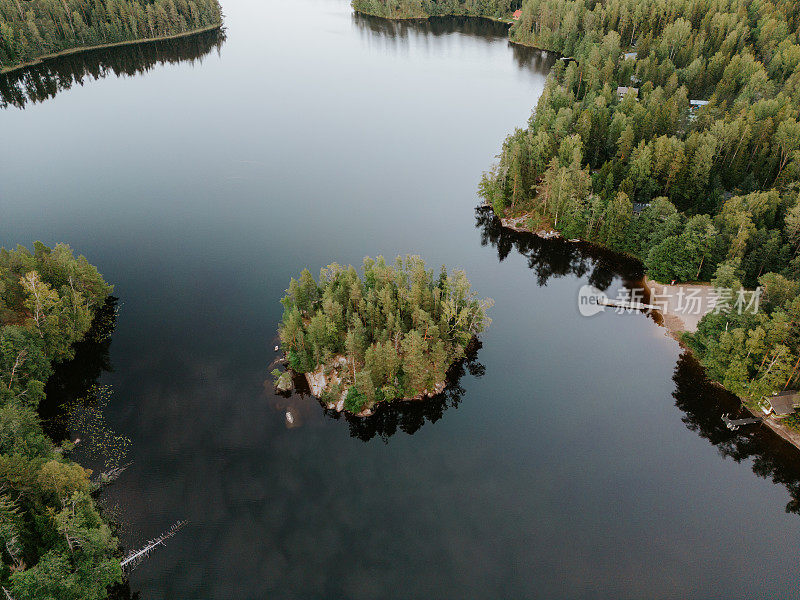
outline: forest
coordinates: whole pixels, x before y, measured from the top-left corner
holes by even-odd
[[[352,0],[352,6],[356,11],[386,18],[402,19],[423,18],[448,15],[463,16],[478,16],[508,19],[513,12],[520,8],[522,0]]]
[[[11,69],[41,57],[72,49],[177,35],[221,24],[221,9],[217,0],[0,0],[0,72]]]
[[[17,70],[0,77],[0,108],[11,106],[22,108],[31,103],[43,102],[73,87],[113,75],[118,77],[131,76],[147,72],[162,64],[185,62],[192,64],[203,61],[206,56],[214,50],[219,52],[227,37],[223,29],[215,29],[193,35],[173,39],[142,43],[131,46],[121,46],[91,50],[64,56],[56,60],[43,62],[24,69]]]
[[[569,59],[558,61],[526,129],[516,131],[505,141],[498,165],[482,180],[481,193],[498,215],[527,215],[530,229],[555,228],[568,237],[589,240],[642,258],[650,275],[660,280],[709,280],[721,263],[739,259],[745,285],[754,286],[759,275],[775,271],[797,276],[798,194],[800,127],[798,120],[800,47],[797,43],[797,9],[793,3],[767,3],[675,1],[664,3],[621,2],[595,3],[529,0],[511,34],[513,40],[551,50]]]
[[[749,402],[796,383],[800,341],[793,325],[800,277],[800,49],[797,4],[790,2],[745,2],[729,0],[670,0],[666,2],[527,0],[510,39],[560,54],[526,129],[516,130],[504,143],[498,164],[482,179],[480,193],[499,216],[524,216],[530,230],[556,229],[566,237],[586,240],[641,258],[649,276],[660,281],[708,281],[734,289],[761,285],[768,300],[760,315],[708,315],[689,342],[712,376]]]
[[[482,177],[479,192],[498,217],[513,217],[531,231],[556,229],[564,238],[589,241],[640,259],[650,277],[659,281],[711,281],[734,289],[763,287],[767,301],[761,315],[707,316],[688,342],[713,377],[751,403],[774,391],[798,385],[800,339],[795,327],[800,269],[800,4],[786,0],[606,0],[523,0],[520,17],[510,29],[510,41],[549,51],[559,56],[526,127],[516,130],[505,140],[497,163]],[[509,15],[516,4],[354,0],[353,7],[385,16],[451,14]]]
[[[344,409],[352,413],[358,413],[380,402],[431,396],[443,390],[449,367],[463,358],[468,345],[491,323],[486,314],[492,300],[477,298],[464,272],[457,269],[449,273],[443,266],[437,277],[418,256],[397,257],[394,264],[387,264],[383,257],[364,259],[362,278],[354,268],[334,264],[322,269],[318,283],[307,269],[303,271],[298,280],[292,278],[286,295],[281,301],[284,307],[283,319],[279,330],[281,345],[292,372],[309,373],[322,368],[330,383],[322,393],[322,401],[337,403],[344,398]]]
[[[0,249],[0,552],[2,556],[0,583],[6,597],[18,600],[93,600],[107,597],[107,587],[122,580],[117,540],[94,500],[98,484],[88,471],[69,458],[72,442],[55,445],[44,432],[37,409],[45,397],[45,385],[55,365],[73,357],[73,345],[83,339],[90,327],[95,313],[103,306],[112,290],[95,268],[82,256],[76,258],[69,246],[59,244],[52,249],[37,241],[32,252],[22,246],[12,250]]]

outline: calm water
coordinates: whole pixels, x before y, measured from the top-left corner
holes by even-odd
[[[183,518],[190,524],[133,573],[131,584],[146,599],[386,598],[800,598],[796,582],[800,525],[795,498],[800,498],[800,456],[765,433],[731,434],[719,422],[732,400],[706,384],[696,366],[647,316],[605,314],[586,320],[576,312],[577,289],[586,282],[614,290],[638,277],[637,268],[589,249],[502,233],[488,215],[474,211],[477,183],[507,133],[526,122],[553,59],[508,45],[503,27],[483,22],[454,20],[398,25],[352,15],[346,0],[225,0],[227,39],[103,54],[42,69],[4,86],[9,107],[0,113],[0,244],[68,241],[115,283],[121,307],[103,383],[113,390],[105,413],[108,426],[131,439],[130,467],[104,497],[124,522],[123,542],[133,547]],[[448,396],[434,403],[385,411],[371,421],[336,419],[308,397],[281,398],[265,385],[280,311],[278,301],[291,275],[334,262],[360,264],[363,255],[421,253],[430,264],[464,267],[478,291],[497,300],[482,348]]]

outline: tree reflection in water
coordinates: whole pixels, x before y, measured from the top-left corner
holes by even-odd
[[[219,52],[225,40],[225,30],[212,30],[187,37],[93,50],[49,59],[33,66],[0,76],[0,107],[14,106],[22,109],[29,103],[39,103],[54,97],[60,92],[89,81],[99,80],[112,74],[118,77],[142,74],[161,64],[200,61],[214,49]]]
[[[509,24],[484,18],[463,16],[433,17],[426,19],[399,20],[395,21],[360,13],[354,12],[352,16],[353,22],[361,34],[372,42],[379,42],[391,47],[402,47],[397,43],[413,35],[423,37],[437,37],[455,34],[473,36],[493,40],[506,40],[510,47],[517,65],[538,73],[548,73],[557,59],[555,54],[535,48],[511,43],[508,39]]]
[[[72,431],[71,411],[78,407],[86,411],[96,412],[102,426],[102,406],[98,405],[98,396],[93,393],[103,373],[112,371],[109,353],[113,333],[116,327],[118,311],[118,299],[110,295],[102,307],[96,311],[90,328],[83,340],[74,345],[75,354],[71,360],[55,364],[53,372],[45,387],[45,398],[39,407],[39,414],[42,419],[44,430],[54,443],[59,444],[76,432]],[[109,600],[137,600],[141,595],[131,590],[129,582],[125,581],[109,589]],[[108,456],[103,456],[104,462],[108,462]],[[105,433],[110,433],[103,425]],[[84,432],[77,432],[83,436]]]
[[[440,419],[448,408],[457,408],[466,392],[460,383],[461,379],[467,372],[474,377],[482,377],[485,373],[485,366],[476,360],[481,343],[477,341],[468,350],[465,358],[452,366],[447,375],[448,385],[442,393],[428,399],[409,401],[397,401],[379,404],[375,413],[371,417],[360,418],[348,413],[339,413],[334,410],[324,409],[326,415],[337,420],[343,418],[348,422],[351,436],[366,442],[378,436],[387,444],[388,439],[399,431],[412,435],[420,429],[427,421],[434,423]]]
[[[685,415],[681,418],[687,427],[716,446],[722,456],[740,462],[752,458],[752,469],[759,476],[785,486],[792,498],[785,508],[787,512],[800,514],[800,452],[764,425],[742,427],[737,431],[728,430],[721,418],[727,414],[746,416],[739,399],[708,379],[703,368],[691,354],[683,352],[678,360],[673,377],[676,386],[673,395],[676,405]],[[505,229],[489,208],[479,208],[476,212],[476,227],[481,230],[481,245],[491,245],[497,249],[499,261],[503,261],[514,248],[528,259],[528,265],[535,273],[539,285],[545,286],[550,278],[571,274],[588,278],[589,283],[604,291],[618,275],[627,288],[640,286],[643,274],[641,265],[637,260],[602,249],[587,243],[572,243],[556,239],[543,239],[530,233],[519,233]]]
[[[83,340],[74,345],[75,354],[71,360],[55,364],[52,374],[45,385],[45,398],[39,406],[39,412],[46,433],[55,443],[59,443],[70,436],[67,408],[78,402],[86,403],[93,399],[91,392],[96,387],[102,373],[112,371],[109,355],[112,334],[115,328],[118,310],[118,298],[109,297],[103,306],[96,311],[90,328]]]
[[[460,384],[462,377],[468,373],[475,377],[482,377],[485,373],[485,366],[476,359],[482,344],[477,338],[467,349],[465,358],[453,365],[447,373],[448,385],[442,393],[431,398],[420,400],[384,402],[376,405],[374,415],[367,417],[358,417],[346,412],[339,413],[335,410],[327,409],[324,404],[311,395],[304,376],[295,377],[294,386],[295,392],[275,393],[272,403],[274,408],[285,413],[287,429],[299,426],[311,417],[310,411],[321,411],[328,418],[335,420],[344,420],[348,423],[351,436],[366,442],[378,436],[387,444],[389,439],[400,431],[413,436],[426,422],[434,423],[441,419],[446,409],[458,407],[466,391]],[[264,386],[271,386],[271,382],[267,381]]]
[[[620,277],[627,288],[641,287],[643,275],[642,265],[638,260],[603,249],[588,243],[575,243],[560,239],[544,239],[531,233],[519,233],[503,227],[490,208],[480,206],[476,211],[476,228],[480,229],[482,246],[491,245],[497,249],[499,262],[503,262],[514,248],[528,260],[528,267],[534,271],[539,286],[546,286],[549,279],[573,275],[579,277],[587,277],[590,284],[601,290],[608,289],[615,277]]]
[[[699,362],[687,352],[683,352],[678,360],[673,378],[676,388],[673,394],[676,406],[685,413],[682,419],[687,427],[716,446],[721,456],[732,459],[738,463],[752,458],[752,470],[759,476],[771,480],[775,483],[786,486],[791,498],[786,507],[787,512],[800,514],[800,454],[796,448],[785,441],[764,425],[746,426],[736,431],[729,430],[720,418],[726,414],[746,416],[737,397],[709,380]]]

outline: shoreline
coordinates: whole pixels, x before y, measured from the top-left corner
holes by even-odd
[[[508,25],[509,29],[517,22],[512,19],[508,19],[486,15],[473,15],[452,13],[441,15],[433,15],[412,17],[404,16],[393,16],[389,17],[368,12],[354,9],[354,13],[366,16],[383,19],[390,21],[406,22],[413,21],[426,21],[435,18],[457,17],[477,19],[483,19],[502,24]],[[548,49],[543,48],[527,43],[512,39],[509,34],[507,41],[511,44],[540,51],[558,55],[558,53]]]
[[[669,308],[669,303],[666,310],[651,310],[647,312],[654,317],[656,324],[664,328],[667,335],[679,343],[680,347],[691,354],[692,358],[699,361],[694,353],[683,341],[682,337],[683,333],[696,331],[698,323],[702,315],[690,315],[692,319]],[[484,202],[479,206],[488,208],[500,222],[503,228],[518,233],[525,233],[545,239],[556,239],[573,243],[594,244],[585,240],[575,239],[568,240],[555,230],[532,230],[521,224],[527,216],[515,217],[500,217],[495,214],[491,206]],[[761,422],[787,443],[800,450],[800,433],[783,425],[771,416],[766,416],[761,413],[750,408],[741,398],[737,396],[741,407],[754,416],[762,418]],[[646,272],[642,278],[642,284],[648,304],[657,285],[662,290],[678,287],[660,283],[648,277]],[[709,283],[702,284],[687,284],[680,286],[684,289],[691,288],[700,290],[702,296],[706,296],[711,288]],[[722,384],[716,381],[708,379],[715,385],[728,391]],[[606,251],[617,252],[610,249],[598,246]],[[617,253],[623,256],[631,257],[624,253]]]
[[[671,299],[677,295],[677,290],[692,290],[696,292],[698,297],[702,302],[701,306],[709,307],[708,297],[713,289],[710,283],[686,283],[678,285],[663,284],[652,279],[646,273],[642,279],[647,299],[651,299],[657,287],[663,292],[668,292],[670,300],[666,305],[666,310],[657,310],[664,321],[660,324],[664,326],[672,337],[679,341],[681,336],[685,332],[695,333],[699,322],[708,310],[686,315],[686,311],[678,311],[677,308],[671,309],[673,303]]]
[[[187,37],[215,30],[221,29],[223,25],[222,20],[218,23],[173,35],[148,38],[142,38],[89,46],[83,46],[71,48],[38,57],[27,62],[18,64],[10,67],[4,67],[0,68],[0,75],[6,75],[32,67],[37,66],[48,61],[75,54],[130,45],[144,44],[154,42],[165,41]]]
[[[323,399],[323,393],[329,390],[331,385],[338,385],[343,381],[339,371],[348,365],[345,357],[341,355],[334,357],[331,364],[325,365],[319,365],[315,371],[299,374],[288,369],[295,376],[302,375],[309,387],[310,395],[316,399],[328,410],[334,410],[339,413],[343,412],[359,418],[371,417],[381,404],[395,402],[417,402],[432,398],[444,392],[450,381],[450,374],[453,368],[467,358],[465,350],[465,356],[455,362],[448,368],[444,381],[437,382],[431,390],[425,389],[419,394],[413,397],[396,398],[389,401],[384,400],[379,402],[375,402],[357,413],[352,412],[345,408],[345,401],[349,387],[343,391],[338,401],[334,402]],[[469,342],[473,344],[475,338]],[[285,358],[287,366],[289,360]]]
[[[510,26],[514,24],[513,20],[507,20],[502,18],[485,15],[478,15],[460,14],[452,13],[441,15],[413,16],[395,16],[389,17],[360,10],[353,9],[355,13],[360,15],[383,19],[390,21],[406,22],[411,21],[426,21],[431,19],[440,18],[457,17],[479,19],[485,19],[494,22],[505,24]]]
[[[344,404],[348,388],[342,392],[341,396],[337,402],[333,402],[323,399],[322,394],[328,390],[331,384],[339,385],[342,381],[339,371],[347,365],[346,357],[342,355],[335,356],[329,365],[318,365],[314,371],[305,373],[297,373],[290,368],[288,358],[284,353],[270,365],[281,364],[285,366],[285,372],[291,375],[291,386],[284,389],[274,386],[280,393],[294,393],[298,391],[303,395],[303,391],[296,383],[298,378],[308,386],[307,393],[318,401],[325,409],[347,414],[360,418],[366,418],[374,415],[381,405],[399,402],[418,402],[432,399],[444,393],[450,385],[457,380],[456,373],[459,367],[467,361],[470,355],[476,353],[482,345],[476,334],[470,340],[464,348],[463,356],[451,364],[447,369],[444,380],[436,383],[432,390],[425,389],[419,394],[413,397],[396,398],[392,400],[376,402],[357,413],[353,413],[345,408]]]
[[[653,312],[658,314],[661,318],[661,322],[656,323],[665,328],[668,335],[677,341],[682,349],[686,351],[702,366],[699,360],[692,350],[683,341],[682,337],[683,333],[696,331],[698,318],[697,321],[687,323],[687,319],[668,310],[664,311],[658,310]],[[741,397],[737,396],[741,407],[753,416],[761,419],[761,423],[767,427],[784,441],[800,451],[800,432],[785,426],[771,415],[764,415],[762,411],[753,409],[744,402]],[[658,283],[645,275],[642,280],[646,297],[651,298],[652,289],[657,285],[666,288],[675,287]],[[689,284],[683,288],[689,287],[710,289],[710,284]],[[712,384],[732,394],[719,382],[709,378]],[[703,370],[707,377],[707,371],[703,366]]]

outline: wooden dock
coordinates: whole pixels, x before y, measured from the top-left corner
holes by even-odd
[[[664,307],[648,304],[642,302],[622,301],[605,298],[603,299],[598,299],[598,304],[605,306],[626,310],[660,310]]]
[[[724,422],[728,429],[735,431],[741,426],[745,425],[761,423],[763,418],[757,417],[749,417],[737,419],[732,419],[727,415],[722,415],[722,421]]]

